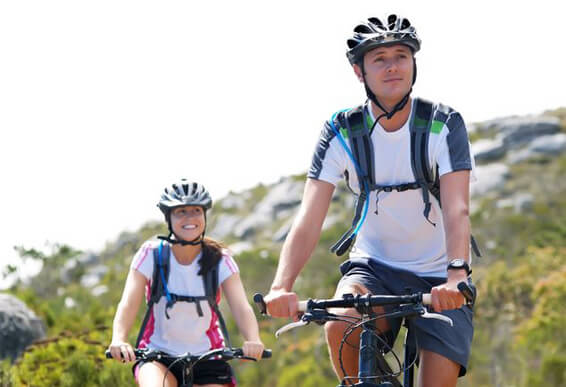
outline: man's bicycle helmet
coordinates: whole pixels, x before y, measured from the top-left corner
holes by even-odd
[[[157,205],[164,215],[170,232],[168,237],[159,237],[172,243],[178,243],[184,245],[188,244],[193,245],[200,244],[204,236],[204,233],[193,241],[186,241],[180,238],[173,239],[170,237],[174,234],[172,228],[170,215],[172,210],[179,207],[188,206],[198,206],[202,207],[206,215],[206,211],[212,207],[212,199],[209,193],[203,185],[195,182],[191,182],[186,179],[183,179],[165,188]]]
[[[401,44],[409,47],[413,54],[420,50],[421,41],[418,36],[415,28],[413,27],[408,19],[392,14],[387,17],[387,22],[383,23],[378,17],[372,17],[355,27],[353,31],[353,36],[347,40],[348,50],[346,54],[351,65],[355,64],[361,67],[364,84],[368,98],[384,112],[375,120],[375,124],[383,117],[391,118],[396,112],[401,110],[407,104],[412,89],[388,112],[377,99],[375,95],[368,86],[365,77],[365,72],[363,60],[365,54],[369,51],[378,47]],[[412,85],[416,80],[416,76],[417,72],[416,61],[413,56],[414,66]]]
[[[415,28],[413,27],[408,19],[393,14],[388,16],[387,23],[383,23],[379,18],[373,17],[362,23],[357,25],[353,31],[353,36],[347,40],[348,49],[347,56],[351,64],[360,64],[364,56],[368,51],[381,46],[389,46],[397,44],[402,44],[408,46],[415,53],[420,50],[421,41],[418,36]]]

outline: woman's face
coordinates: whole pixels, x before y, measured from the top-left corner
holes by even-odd
[[[414,61],[411,49],[404,45],[399,44],[393,46],[379,47],[369,51],[365,54],[364,59],[365,80],[368,86],[378,99],[388,104],[395,104],[401,100],[409,91],[412,85],[414,67]],[[360,81],[363,81],[361,68],[355,64],[354,69]]]
[[[176,236],[184,240],[191,241],[199,237],[204,232],[205,226],[205,217],[203,208],[199,206],[186,206],[182,207],[178,207],[172,210],[170,215],[172,230]]]

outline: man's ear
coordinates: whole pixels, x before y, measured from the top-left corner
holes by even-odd
[[[364,82],[363,77],[363,73],[360,65],[356,64],[355,64],[352,66],[355,73],[359,81],[362,83]]]

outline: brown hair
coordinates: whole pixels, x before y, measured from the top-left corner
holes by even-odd
[[[215,266],[221,259],[223,254],[222,250],[228,248],[223,243],[208,237],[204,237],[202,244],[202,259],[199,260],[200,268],[198,274],[203,276]]]

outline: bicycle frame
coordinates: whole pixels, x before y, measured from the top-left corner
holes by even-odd
[[[411,364],[414,352],[409,349],[408,342],[408,331],[405,338],[404,349],[404,363],[403,382],[402,386],[396,379],[395,382],[383,381],[378,383],[379,377],[375,377],[377,370],[385,367],[390,368],[383,356],[382,356],[378,347],[378,340],[375,334],[375,324],[373,320],[369,320],[362,324],[362,331],[360,335],[359,363],[358,376],[359,383],[352,385],[358,387],[412,387],[414,382],[414,364]],[[371,315],[363,313],[361,319],[369,319]],[[348,387],[348,385],[341,383],[336,387]]]

